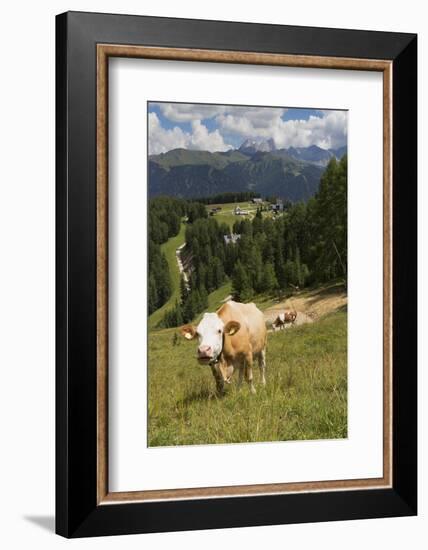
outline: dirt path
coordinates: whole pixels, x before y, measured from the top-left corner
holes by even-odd
[[[286,310],[294,309],[297,314],[294,326],[313,322],[325,315],[347,307],[347,295],[343,286],[339,285],[333,285],[314,290],[297,293],[292,297],[278,303],[264,310],[265,319],[268,324],[272,323],[280,313]],[[288,328],[294,325],[288,324],[284,328]]]
[[[183,278],[186,286],[189,290],[189,283],[188,276],[185,270],[184,269],[183,263],[181,257],[181,252],[184,247],[185,247],[186,243],[182,243],[176,250],[176,259],[180,274]]]

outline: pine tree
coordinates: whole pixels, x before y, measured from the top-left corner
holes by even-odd
[[[278,282],[276,278],[274,267],[271,263],[266,263],[263,268],[263,272],[261,284],[261,290],[264,292],[270,292],[278,288]]]
[[[200,287],[199,288],[199,295],[200,299],[199,312],[202,311],[208,307],[208,294],[204,286]]]
[[[195,312],[195,307],[194,292],[191,291],[188,296],[183,306],[183,316],[184,322],[189,322],[194,318],[196,311]]]
[[[212,256],[208,261],[208,268],[207,266],[205,281],[207,282],[203,285],[204,287],[206,283],[206,287],[209,292],[213,291],[216,288],[215,283],[215,260]]]
[[[295,264],[291,259],[288,259],[285,264],[284,272],[287,285],[295,285],[297,284],[297,280]]]
[[[294,264],[295,266],[295,279],[296,283],[300,288],[304,285],[300,255],[300,251],[298,247],[296,245],[295,254]]]
[[[261,209],[257,208],[257,211],[255,216],[252,222],[253,234],[254,235],[256,235],[262,232],[263,228],[262,216]]]
[[[240,301],[246,301],[252,298],[253,292],[248,275],[242,264],[240,260],[238,260],[234,269],[232,277],[232,287],[235,294]]]
[[[152,272],[149,276],[148,293],[148,303],[149,315],[158,308],[158,297],[156,283],[153,273]]]
[[[175,309],[175,325],[173,326],[178,326],[182,325],[184,321],[183,318],[181,306],[179,302],[177,301],[176,300]]]
[[[251,284],[254,289],[259,293],[261,288],[263,273],[263,267],[262,256],[259,248],[255,244],[253,251],[253,256],[252,261],[249,267],[251,276]]]
[[[310,225],[312,229],[312,243],[309,268],[314,279],[321,282],[340,276],[346,277],[347,255],[347,159],[345,155],[338,163],[334,158],[330,161],[321,179],[319,190],[310,208]]]

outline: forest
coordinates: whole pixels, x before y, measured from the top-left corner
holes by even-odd
[[[346,154],[339,162],[334,158],[330,161],[322,175],[318,191],[315,196],[307,201],[289,205],[284,215],[269,216],[260,208],[252,219],[238,219],[233,226],[233,233],[239,236],[234,243],[226,243],[224,236],[230,234],[229,227],[208,216],[206,207],[200,202],[164,197],[158,197],[150,200],[149,211],[149,277],[148,290],[149,314],[164,304],[171,297],[171,284],[167,262],[161,252],[160,245],[179,232],[181,223],[185,222],[185,248],[183,252],[191,259],[191,268],[188,281],[181,279],[180,296],[173,308],[166,312],[160,323],[161,327],[173,327],[193,320],[195,316],[207,308],[208,294],[222,285],[227,279],[231,280],[234,299],[247,302],[260,293],[284,292],[290,288],[319,284],[341,277],[346,283],[347,271],[347,159]]]
[[[164,304],[171,297],[171,281],[167,262],[161,251],[160,245],[164,243],[170,238],[178,234],[183,218],[186,217],[186,223],[191,224],[200,217],[204,218],[208,216],[206,209],[203,204],[170,197],[157,197],[149,201],[148,230],[148,248],[149,252],[148,261],[149,268],[148,279],[148,301],[149,315]]]

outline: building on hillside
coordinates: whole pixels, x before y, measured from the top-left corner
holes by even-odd
[[[252,198],[251,201],[254,204],[261,204],[259,205],[263,204],[263,202],[262,198]]]
[[[236,244],[237,242],[241,237],[241,235],[239,234],[232,233],[229,235],[224,235],[224,240],[226,245],[231,244]]]
[[[237,215],[247,215],[249,214],[248,210],[242,209],[241,208],[239,205],[237,205],[234,210],[234,214]]]
[[[284,211],[284,205],[283,200],[279,199],[277,199],[275,204],[272,204],[270,207],[271,210],[276,213],[279,213]]]

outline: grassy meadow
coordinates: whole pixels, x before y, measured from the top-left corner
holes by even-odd
[[[249,201],[243,201],[235,203],[213,204],[206,205],[207,211],[210,212],[212,208],[219,207],[222,209],[215,214],[215,219],[220,223],[224,223],[228,225],[231,231],[235,222],[245,218],[251,219],[257,211],[257,206]],[[234,214],[234,208],[238,205],[242,208],[241,209],[249,211],[249,216],[238,216]]]
[[[236,386],[237,372],[223,397],[216,396],[214,379],[209,367],[199,365],[196,360],[196,343],[187,341],[174,329],[148,332],[148,378],[149,384],[148,407],[148,446],[161,446],[301,440],[347,438],[347,311],[340,311],[325,316],[316,322],[268,334],[266,387],[260,386],[258,367],[254,366],[254,378],[257,394],[252,396],[245,381],[239,391]]]

